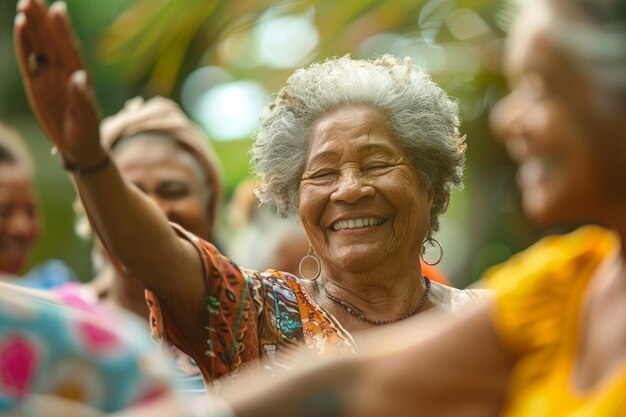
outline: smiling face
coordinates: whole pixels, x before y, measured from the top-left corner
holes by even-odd
[[[170,221],[177,223],[187,230],[203,238],[208,238],[211,234],[213,219],[209,219],[207,212],[209,193],[200,167],[192,155],[173,144],[152,138],[152,134],[141,134],[136,137],[122,142],[114,148],[114,157],[124,177],[136,186],[156,203],[166,215]]]
[[[27,261],[33,246],[40,233],[40,221],[37,211],[37,203],[31,185],[31,180],[27,172],[17,164],[10,164],[0,163],[0,272],[16,275],[21,271]]]
[[[365,106],[343,106],[329,112],[316,121],[311,132],[310,147],[300,187],[299,211],[301,220],[315,253],[319,256],[325,270],[362,272],[390,262],[397,265],[411,264],[416,265],[419,261],[419,250],[429,225],[432,196],[421,187],[416,171],[397,143],[385,117],[378,110]]]
[[[507,71],[513,86],[512,93],[500,102],[492,114],[493,128],[504,138],[508,153],[518,165],[518,182],[522,192],[524,209],[529,217],[540,225],[564,224],[591,221],[611,221],[605,215],[623,206],[626,198],[622,189],[626,176],[626,128],[624,110],[610,105],[594,82],[583,70],[581,65],[560,50],[550,36],[550,32],[559,19],[546,2],[536,1],[524,11],[510,35],[507,60]]]

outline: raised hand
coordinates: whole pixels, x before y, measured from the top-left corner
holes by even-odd
[[[105,154],[99,142],[99,111],[93,90],[89,84],[79,48],[79,44],[74,34],[64,2],[55,2],[49,9],[44,0],[21,0],[18,4],[14,32],[14,42],[26,92],[29,102],[42,127],[68,164],[87,169],[99,163]]]
[[[186,240],[180,239],[159,207],[139,190],[123,178],[114,161],[109,159],[99,140],[99,114],[94,92],[89,83],[76,39],[64,3],[56,1],[48,10],[45,0],[19,0],[15,22],[15,43],[25,88],[30,104],[40,123],[75,175],[74,182],[91,224],[111,255],[147,288],[154,289],[159,298],[173,296],[186,300],[203,293],[203,264],[194,246]],[[145,242],[157,242],[154,246]]]

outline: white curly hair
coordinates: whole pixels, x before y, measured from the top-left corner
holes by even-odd
[[[253,168],[260,180],[257,192],[261,202],[274,204],[282,215],[297,213],[299,198],[299,188],[309,148],[310,131],[316,120],[329,111],[343,105],[361,104],[371,106],[386,115],[400,145],[414,166],[423,187],[435,193],[427,238],[439,229],[439,216],[447,209],[452,189],[462,186],[465,152],[464,138],[459,133],[458,106],[430,77],[407,58],[402,61],[388,55],[372,60],[353,59],[349,56],[329,59],[294,72],[273,102],[268,105],[262,114],[251,152]]]

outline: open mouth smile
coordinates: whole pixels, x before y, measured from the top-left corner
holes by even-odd
[[[369,227],[376,226],[383,223],[386,219],[374,217],[367,217],[365,218],[359,218],[355,219],[343,220],[336,222],[330,227],[335,231],[350,229],[354,229],[365,228]]]

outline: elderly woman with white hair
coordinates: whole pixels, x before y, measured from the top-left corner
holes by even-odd
[[[48,10],[43,2],[28,0],[19,3],[15,34],[29,102],[73,177],[87,213],[107,248],[160,301],[153,309],[155,332],[194,358],[208,381],[246,367],[265,374],[289,366],[293,348],[302,345],[321,355],[358,354],[358,332],[412,317],[428,310],[455,311],[483,293],[459,290],[433,283],[421,273],[420,258],[439,226],[439,216],[446,210],[452,189],[461,183],[465,145],[459,130],[458,106],[428,76],[408,61],[400,62],[388,56],[372,61],[337,58],[296,71],[262,115],[253,150],[254,165],[261,182],[259,190],[261,200],[274,204],[282,214],[297,212],[312,247],[305,261],[314,263],[317,273],[307,279],[272,270],[261,272],[239,268],[222,255],[210,243],[177,226],[172,227],[159,209],[126,181],[101,144],[96,100],[81,63],[65,8],[57,2]],[[258,358],[269,358],[268,366],[258,367]],[[55,88],[61,81],[67,88]]]

